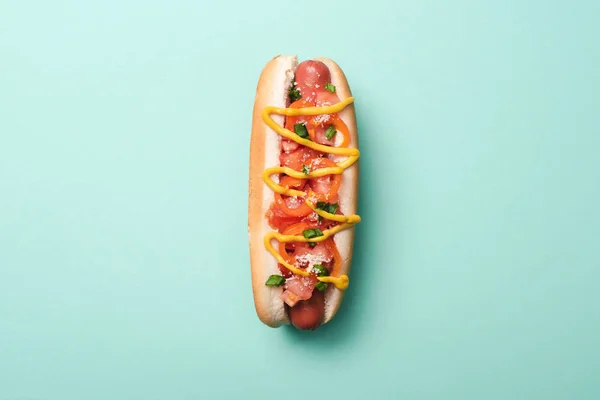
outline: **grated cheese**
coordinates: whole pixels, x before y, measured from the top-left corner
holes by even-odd
[[[331,261],[331,258],[325,257],[322,255],[316,255],[308,253],[307,254],[296,256],[296,263],[298,267],[302,267],[306,266],[306,271],[310,273],[313,269],[314,265],[320,264]]]

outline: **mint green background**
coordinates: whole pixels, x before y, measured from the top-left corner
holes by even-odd
[[[450,1],[280,2],[122,1],[82,2],[71,0],[48,2],[4,1],[0,3],[0,400],[256,398],[260,399],[353,398],[458,399],[596,399],[600,397],[600,245],[600,119],[598,114],[600,10],[597,2]],[[259,323],[252,304],[247,245],[247,169],[252,102],[258,75],[265,63],[277,53],[332,57],[344,68],[356,96],[362,149],[360,208],[363,221],[357,229],[356,255],[346,302],[332,323],[313,333],[269,329]]]

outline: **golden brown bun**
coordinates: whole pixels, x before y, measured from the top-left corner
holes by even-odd
[[[283,302],[280,298],[282,287],[265,287],[265,282],[271,274],[280,274],[275,258],[265,249],[263,241],[264,235],[273,229],[269,227],[265,214],[273,200],[273,192],[263,183],[262,174],[265,168],[279,166],[279,160],[281,137],[264,123],[261,116],[262,109],[267,106],[285,107],[289,105],[288,94],[298,63],[297,56],[277,56],[264,67],[259,79],[254,105],[250,151],[249,182],[248,224],[253,293],[256,311],[261,321],[272,328],[290,323]],[[357,205],[359,165],[358,161],[343,172],[339,193],[339,202],[341,211],[347,215],[356,214]],[[335,234],[334,239],[343,261],[340,273],[349,275],[352,259],[354,227]],[[332,84],[336,86],[336,92],[341,101],[352,95],[345,76],[340,67],[328,58],[314,58],[329,66],[332,78]],[[344,292],[330,284],[325,294],[325,314],[323,324],[333,318],[343,299]],[[352,103],[339,114],[348,127],[351,140],[349,147],[358,147],[358,139],[354,107]],[[280,126],[284,124],[284,116],[271,115]]]

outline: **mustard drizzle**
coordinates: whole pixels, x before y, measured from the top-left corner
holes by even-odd
[[[271,106],[265,107],[261,114],[263,121],[278,134],[297,143],[321,152],[348,157],[334,167],[321,168],[311,171],[307,174],[292,169],[288,167],[274,167],[265,169],[263,173],[263,180],[268,187],[275,192],[288,196],[307,196],[305,192],[295,190],[279,185],[272,180],[271,176],[282,173],[297,179],[305,179],[316,178],[332,174],[340,175],[358,160],[360,153],[357,148],[346,148],[327,146],[302,138],[293,132],[280,126],[271,118],[271,114],[287,116],[309,116],[338,113],[355,100],[352,96],[332,106],[299,108],[282,108]],[[307,199],[306,204],[319,215],[326,219],[341,222],[342,224],[323,231],[323,236],[308,239],[299,235],[284,235],[274,231],[267,233],[264,237],[264,246],[276,259],[280,263],[296,275],[309,276],[309,272],[287,263],[271,243],[273,239],[283,243],[296,242],[320,242],[325,240],[336,233],[353,226],[360,221],[360,217],[356,215],[345,216],[332,214],[318,209]],[[334,284],[338,289],[345,290],[350,282],[347,274],[336,277],[329,276],[317,277],[319,281]]]

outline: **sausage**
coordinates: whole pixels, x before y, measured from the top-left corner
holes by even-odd
[[[297,83],[297,87],[300,91],[303,100],[311,101],[315,101],[317,96],[317,92],[322,91],[327,83],[331,83],[331,73],[328,67],[320,61],[308,60],[299,64],[296,73],[295,80]]]
[[[329,68],[323,63],[319,61],[308,60],[300,63],[296,71],[296,82],[310,88],[314,88],[318,84],[321,88],[327,83],[331,83],[331,74]]]
[[[324,293],[315,289],[310,299],[298,302],[294,307],[289,308],[288,314],[291,322],[297,329],[306,330],[313,330],[320,326],[324,317]]]

